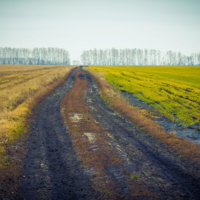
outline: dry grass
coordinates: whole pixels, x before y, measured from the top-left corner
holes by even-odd
[[[43,66],[9,65],[0,65],[0,124],[0,153],[1,157],[0,162],[0,167],[7,167],[9,164],[5,155],[8,146],[14,144],[15,140],[21,137],[23,133],[27,131],[28,126],[26,124],[27,120],[27,116],[31,115],[31,110],[47,95],[56,87],[55,82],[59,82],[62,78],[66,78],[66,73],[73,67],[59,66]]]
[[[89,108],[87,104],[85,99],[88,86],[88,82],[86,78],[83,77],[83,73],[79,70],[77,70],[76,79],[75,83],[71,90],[67,93],[62,101],[61,106],[62,115],[66,122],[69,131],[76,151],[84,169],[90,176],[90,177],[93,182],[93,186],[95,190],[101,193],[103,199],[123,199],[123,196],[121,196],[121,188],[117,187],[117,186],[109,175],[106,171],[107,167],[122,163],[124,162],[120,157],[116,149],[113,148],[110,144],[108,138],[109,133],[96,121]],[[128,188],[129,188],[131,195],[139,197],[152,196],[148,189],[141,182],[141,180],[135,180],[132,186],[133,182],[134,181],[130,180],[130,176],[128,173],[127,178]],[[138,189],[138,183],[142,186]],[[139,192],[142,188],[145,190]],[[82,73],[82,77],[78,76]]]
[[[131,106],[126,100],[121,97],[119,91],[118,93],[117,89],[110,85],[106,80],[103,73],[97,73],[91,70],[85,69],[86,70],[93,76],[95,80],[101,91],[101,95],[104,100],[114,109],[120,114],[132,122],[132,123],[141,127],[148,133],[152,136],[158,138],[159,141],[167,145],[173,151],[178,153],[184,158],[191,162],[193,162],[199,165],[200,167],[200,145],[197,145],[187,140],[184,140],[180,138],[174,134],[163,131],[162,127],[160,126],[155,122],[149,118],[144,110],[140,110],[139,108]]]
[[[4,94],[3,97],[5,102],[0,112],[1,117],[0,120],[0,186],[0,198],[5,195],[12,198],[16,195],[17,189],[19,185],[18,178],[20,176],[23,165],[23,159],[26,148],[26,139],[28,135],[27,130],[33,118],[34,111],[44,99],[48,96],[57,88],[64,83],[71,71],[75,66],[14,66],[0,65],[0,94]],[[21,101],[17,101],[16,94],[21,97]],[[14,105],[10,103],[11,98],[15,106],[6,106],[9,105]],[[15,77],[10,80],[10,76]],[[6,93],[11,94],[6,96]],[[8,77],[9,81],[6,81]],[[35,87],[33,90],[33,86]]]

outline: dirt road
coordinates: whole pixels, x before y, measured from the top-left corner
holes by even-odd
[[[66,129],[60,114],[60,103],[65,94],[70,90],[74,83],[75,77],[75,70],[73,70],[66,82],[63,86],[56,90],[56,92],[47,99],[39,108],[35,122],[32,127],[28,143],[28,149],[24,163],[24,171],[21,180],[21,185],[17,199],[25,199],[29,200],[34,199],[83,199],[87,193],[87,199],[95,199],[95,191],[92,189],[90,181],[83,173],[79,165],[80,164],[77,160],[75,151],[74,151],[70,135]]]
[[[200,199],[200,183],[199,176],[200,168],[183,160],[179,155],[170,152],[167,147],[128,121],[106,106],[99,96],[99,91],[91,76],[86,72],[77,71],[78,75],[76,79],[77,84],[74,85],[76,71],[74,69],[63,86],[57,89],[55,93],[45,100],[38,110],[35,122],[32,126],[28,142],[28,148],[24,165],[24,171],[20,181],[21,185],[16,199],[105,199],[99,186],[97,180],[106,180],[105,186],[109,181],[113,183],[109,193],[119,193],[112,196],[116,199]],[[66,111],[76,109],[79,105],[82,112],[70,114],[69,120],[73,119],[72,124],[67,129],[61,116],[60,105],[63,98],[68,91],[73,89],[77,91],[76,96],[80,90],[80,98],[83,100],[80,105],[78,99],[74,104],[70,102],[70,107],[66,107]],[[107,163],[98,170],[99,165],[94,164],[94,168],[91,167],[92,162],[85,162],[91,159],[97,161],[96,157],[103,160]],[[87,120],[91,122],[87,127],[83,126],[78,130],[77,127],[81,122],[82,118],[85,125]],[[94,135],[86,130],[92,131],[91,126],[103,133]],[[137,189],[133,195],[131,193],[131,185]],[[79,151],[87,142],[88,150],[83,149]],[[83,138],[84,143],[77,142],[77,138]],[[145,196],[145,190],[150,191],[150,195]],[[87,115],[84,119],[84,109],[87,110]],[[76,128],[76,136],[73,135],[74,127]],[[74,120],[73,116],[78,116],[78,120]],[[115,161],[111,160],[113,155],[115,156]],[[72,93],[68,98],[74,98]],[[83,156],[80,151],[85,151]],[[90,165],[90,171],[86,168]],[[88,106],[82,107],[83,103]],[[84,85],[80,81],[85,81]]]

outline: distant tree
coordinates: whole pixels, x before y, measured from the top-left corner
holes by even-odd
[[[183,65],[183,61],[181,52],[178,52],[178,57],[177,55],[178,59],[177,64],[179,65]]]
[[[200,65],[200,51],[197,58],[198,58],[198,65]]]
[[[149,52],[148,49],[145,49],[144,52],[144,65],[148,65],[149,56]]]
[[[156,64],[161,65],[162,64],[161,61],[161,51],[159,50],[157,50],[157,59],[158,63]]]

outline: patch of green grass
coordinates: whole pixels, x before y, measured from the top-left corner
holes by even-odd
[[[0,164],[1,162],[0,167],[3,168],[7,168],[11,166],[11,160],[9,156],[2,153],[0,153],[0,162],[1,160]]]
[[[131,178],[132,179],[138,179],[140,177],[136,175],[132,175]]]
[[[165,115],[174,121],[180,122],[189,125],[197,123],[200,119],[200,110],[196,109],[200,103],[200,67],[196,66],[89,66],[89,69],[93,70],[100,73],[104,73],[106,78],[108,82],[120,90],[124,90],[135,94],[139,98],[145,101]]]
[[[178,158],[181,158],[182,156],[183,155],[179,155]]]
[[[104,192],[107,194],[111,194],[111,191],[107,190]]]

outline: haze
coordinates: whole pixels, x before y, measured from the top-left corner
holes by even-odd
[[[95,48],[100,49],[110,48],[114,47],[119,49],[122,48],[160,49],[162,51],[180,51],[187,55],[200,51],[200,28],[199,24],[200,20],[200,1],[198,0],[140,0],[103,0],[99,1],[91,0],[30,0],[0,0],[0,47],[23,47],[27,48],[40,47],[54,47],[63,48],[69,51],[71,60],[80,60],[80,56],[83,50],[93,49]]]

